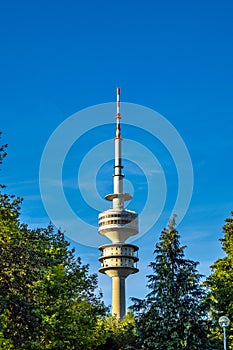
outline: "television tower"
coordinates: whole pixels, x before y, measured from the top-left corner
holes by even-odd
[[[124,208],[124,202],[132,199],[131,195],[123,192],[123,181],[124,175],[122,172],[122,143],[120,121],[121,117],[120,112],[120,88],[117,88],[117,102],[116,125],[116,135],[114,140],[115,150],[115,159],[113,181],[114,193],[106,195],[105,199],[112,202],[111,208],[99,214],[98,225],[98,233],[107,237],[113,242],[99,247],[101,254],[99,260],[101,264],[100,272],[106,274],[112,278],[112,315],[116,315],[120,320],[125,316],[125,279],[131,274],[137,273],[139,271],[137,267],[138,255],[137,257],[138,247],[134,245],[125,243],[128,238],[138,233],[138,214],[135,212]]]

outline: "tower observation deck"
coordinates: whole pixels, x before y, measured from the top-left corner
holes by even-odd
[[[125,279],[131,274],[137,273],[139,271],[137,267],[138,255],[137,257],[138,247],[134,245],[125,243],[128,238],[138,233],[138,214],[135,212],[124,208],[124,202],[132,199],[131,195],[123,192],[123,181],[124,175],[122,172],[122,144],[120,120],[121,119],[120,110],[120,88],[117,88],[117,102],[116,125],[116,135],[114,140],[115,150],[115,158],[113,180],[114,193],[106,195],[105,199],[112,202],[111,208],[99,214],[98,227],[98,233],[110,239],[112,243],[103,245],[99,247],[101,254],[99,260],[101,264],[100,272],[106,274],[112,278],[112,314],[121,319],[125,316]]]

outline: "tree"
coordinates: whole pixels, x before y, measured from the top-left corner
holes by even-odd
[[[99,296],[96,296],[95,292],[97,285],[97,278],[96,274],[88,275],[88,265],[81,265],[81,258],[75,258],[75,250],[68,249],[69,245],[64,239],[63,233],[59,231],[55,234],[51,224],[44,233],[48,243],[45,249],[47,257],[46,266],[42,271],[43,277],[35,283],[35,300],[39,313],[42,318],[41,331],[38,340],[41,349],[71,350],[92,349],[93,346],[101,342],[101,335],[96,336],[96,329],[98,317],[104,315],[106,310]]]
[[[51,225],[46,229],[30,230],[23,225],[18,224],[11,219],[7,224],[5,220],[0,220],[0,291],[1,303],[0,316],[2,320],[1,330],[6,342],[11,341],[15,349],[54,349],[58,350],[69,349],[91,349],[96,340],[95,329],[99,315],[104,315],[105,308],[99,297],[94,294],[97,286],[97,275],[88,275],[88,266],[82,265],[80,258],[75,258],[74,251],[67,248],[69,244],[65,241],[63,233],[59,231],[55,232]],[[7,350],[11,348],[6,346]]]
[[[21,199],[4,193],[5,187],[1,185],[0,196],[0,350],[7,350],[75,350],[92,349],[101,343],[101,334],[96,334],[98,318],[104,315],[106,311],[100,295],[96,295],[97,281],[96,274],[89,275],[89,269],[87,265],[82,265],[80,258],[76,258],[74,249],[69,249],[69,243],[65,240],[64,235],[60,230],[56,231],[52,225],[44,229],[39,228],[34,230],[29,229],[26,225],[20,222],[20,209]],[[6,154],[4,145],[0,150],[0,164]]]
[[[213,322],[212,333],[212,337],[217,340],[218,340],[222,347],[223,330],[218,326],[218,320],[220,316],[225,315],[229,318],[231,322],[227,329],[227,333],[228,349],[233,350],[233,218],[228,218],[224,221],[227,223],[223,226],[224,237],[220,241],[222,245],[222,248],[226,255],[225,257],[217,260],[211,267],[212,273],[207,279],[205,283],[206,286],[210,288],[206,300],[209,307],[210,316]],[[233,215],[233,211],[231,214]]]
[[[185,246],[180,246],[179,238],[179,234],[175,228],[175,216],[170,221],[167,228],[162,231],[159,241],[156,245],[155,250],[155,261],[150,263],[153,273],[148,276],[148,286],[150,291],[144,300],[140,300],[133,298],[134,303],[133,308],[137,316],[139,337],[142,349],[153,350],[151,349],[170,350],[194,350],[207,349],[206,318],[205,306],[202,302],[204,295],[204,290],[200,285],[200,281],[202,277],[197,271],[197,262],[184,258],[184,252]]]
[[[106,312],[104,306],[99,297],[94,294],[97,286],[97,275],[88,275],[88,266],[82,265],[80,258],[75,258],[74,251],[67,248],[69,244],[65,241],[63,233],[58,230],[56,233],[51,225],[46,229],[29,230],[26,226],[21,224],[14,218],[12,211],[4,210],[4,217],[0,221],[0,316],[2,321],[1,329],[6,341],[11,341],[15,349],[84,349],[91,349],[95,338],[95,327],[98,315],[102,315]],[[8,344],[5,349],[10,349]],[[9,213],[9,220],[6,218]]]
[[[102,344],[95,348],[94,350],[138,350],[137,343],[137,336],[136,321],[131,311],[124,317],[124,320],[120,320],[114,316],[108,316],[103,318],[99,318],[98,327],[99,331],[102,335]]]

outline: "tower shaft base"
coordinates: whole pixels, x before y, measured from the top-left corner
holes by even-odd
[[[118,318],[123,319],[123,318],[125,315],[125,277],[121,277],[117,276],[116,277],[112,277],[112,315],[116,315],[117,317]]]

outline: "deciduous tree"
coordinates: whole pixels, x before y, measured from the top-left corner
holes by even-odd
[[[123,320],[119,320],[114,316],[108,316],[103,318],[99,318],[98,327],[99,331],[102,335],[102,340],[103,340],[102,344],[95,348],[94,350],[137,350],[138,339],[137,334],[136,321],[131,311],[124,318]]]
[[[96,295],[97,279],[96,274],[90,275],[88,266],[82,264],[80,258],[76,257],[74,249],[69,249],[69,243],[65,240],[64,235],[60,230],[56,231],[52,225],[44,229],[38,229],[32,230],[20,221],[20,209],[21,199],[6,194],[4,186],[1,186],[0,197],[0,350],[7,350],[69,350],[90,350],[101,343],[101,334],[96,334],[98,318],[104,315],[106,311],[100,295]],[[0,148],[0,164],[5,156],[5,146]]]
[[[207,300],[208,305],[210,306],[209,311],[210,316],[213,322],[212,333],[212,337],[217,340],[222,345],[223,330],[218,326],[218,320],[220,316],[225,315],[229,318],[231,322],[227,329],[227,333],[228,349],[233,350],[233,218],[226,218],[223,228],[224,237],[220,241],[222,245],[222,248],[226,256],[217,260],[211,267],[212,272],[210,276],[206,279],[205,285],[209,287],[209,291],[208,295]]]

